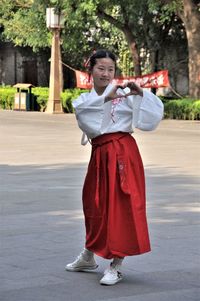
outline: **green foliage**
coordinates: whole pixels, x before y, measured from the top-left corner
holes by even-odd
[[[47,105],[49,92],[49,88],[39,87],[32,89],[32,93],[36,96],[36,100],[40,108],[40,111],[45,111]]]
[[[65,90],[65,91],[61,93],[61,98],[63,109],[65,113],[73,113],[74,111],[72,104],[73,100],[75,100],[82,92],[83,94],[83,90],[79,89],[69,89]],[[85,89],[84,92],[86,91]]]
[[[83,69],[83,60],[88,58],[94,49],[101,48],[107,48],[114,52],[119,58],[119,62],[118,64],[122,74],[127,75],[133,75],[133,59],[131,55],[128,43],[124,34],[124,30],[130,30],[135,38],[135,41],[139,49],[146,47],[147,41],[146,33],[153,24],[155,28],[157,25],[154,21],[151,13],[148,13],[148,7],[145,0],[128,0],[124,2],[118,0],[108,1],[107,0],[101,1],[91,1],[73,0],[67,1],[63,0],[63,5],[64,9],[70,17],[66,21],[66,26],[62,33],[63,44],[62,45],[64,52],[66,52],[68,57],[71,56],[72,64],[76,69],[78,63],[80,69]],[[154,46],[155,40],[160,39],[154,29],[150,29],[155,32],[152,36],[152,44]],[[142,62],[144,72],[147,71],[145,64],[147,60],[147,56],[143,56]],[[107,19],[103,13],[106,13],[110,21]],[[151,37],[148,37],[148,41],[150,41]]]
[[[178,11],[182,11],[183,7],[183,1],[181,0],[174,0],[170,1],[162,0],[148,0],[148,3],[150,11],[154,12],[154,14],[158,14],[156,13],[160,12],[159,17],[160,21],[163,23],[166,21],[170,21],[173,15]]]
[[[14,110],[14,101],[16,90],[16,88],[10,86],[6,86],[4,87],[0,87],[0,109]],[[73,113],[73,109],[72,102],[75,99],[82,93],[87,91],[88,90],[74,89],[67,89],[61,93],[61,100],[64,112],[67,113]],[[49,87],[35,87],[37,88],[32,88],[32,92],[34,96],[36,99],[36,101],[39,106],[40,111],[44,112],[46,108],[48,100],[49,91]]]
[[[165,110],[164,109],[165,114],[165,118],[175,119],[192,120],[200,120],[200,100],[189,99],[185,98],[187,99],[183,99],[169,100],[170,101],[165,100],[164,102],[164,106]]]
[[[7,41],[13,41],[15,45],[20,46],[28,46],[32,47],[33,51],[37,51],[41,48],[50,47],[51,41],[51,33],[47,30],[46,25],[46,12],[45,3],[39,0],[31,1],[19,1],[5,0],[1,0],[0,7],[0,24],[4,29],[2,36]]]
[[[73,113],[73,110],[72,101],[78,97],[83,91],[84,90],[78,89],[67,89],[61,93],[61,101],[63,109],[65,113]],[[36,100],[40,107],[40,111],[45,111],[47,105],[49,93],[49,88],[44,88],[38,87],[40,88],[34,88],[32,89],[34,94],[37,97]]]
[[[6,87],[0,87],[0,107],[1,109],[5,109],[9,110],[13,109],[14,105],[14,99],[16,91],[17,90],[9,86],[4,86]]]
[[[200,100],[198,100],[194,102],[192,106],[192,110],[191,115],[192,120],[200,120]]]

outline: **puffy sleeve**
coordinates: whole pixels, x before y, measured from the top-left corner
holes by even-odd
[[[73,102],[73,106],[75,110],[76,117],[80,128],[84,133],[86,133],[89,138],[92,138],[99,134],[103,118],[104,108],[104,102],[105,96],[99,96],[93,95],[90,93],[83,93],[74,101]]]
[[[138,120],[136,127],[142,130],[146,131],[150,131],[155,129],[163,118],[164,108],[162,101],[155,95],[152,93],[147,91],[143,91],[144,94],[141,103],[139,111]]]

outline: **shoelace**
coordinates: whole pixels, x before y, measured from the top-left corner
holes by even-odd
[[[111,267],[107,269],[106,269],[104,273],[104,275],[108,273],[113,274],[111,275],[116,275],[117,273],[118,276],[122,275],[122,273],[116,269],[112,267]]]
[[[79,260],[82,260],[86,261],[88,260],[85,260],[83,254],[84,256],[84,249],[77,257],[74,262],[75,265]],[[89,259],[88,261],[89,261],[93,259]]]
[[[116,274],[118,271],[114,269],[111,269],[107,272],[113,275],[117,275]]]
[[[77,257],[74,262],[74,264],[78,262],[79,260],[83,259],[83,250]]]

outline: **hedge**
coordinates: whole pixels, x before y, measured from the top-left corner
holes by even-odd
[[[72,101],[78,97],[83,91],[84,90],[78,89],[67,89],[61,93],[61,99],[63,110],[66,113],[73,113],[73,110]],[[48,99],[49,89],[47,88],[33,88],[32,91],[33,94],[37,97],[36,100],[40,107],[40,111],[45,111],[47,105]]]
[[[4,87],[0,87],[0,109],[4,109],[11,110],[14,108],[14,101],[15,93],[17,92],[16,88],[14,88],[10,86],[6,86]],[[67,113],[73,113],[72,101],[78,97],[83,91],[84,90],[78,89],[68,89],[61,93],[61,100],[64,112]],[[32,92],[36,98],[36,102],[38,103],[40,112],[41,111],[45,111],[47,105],[49,90],[49,88],[42,87],[38,87],[36,88],[32,88]]]
[[[169,100],[163,97],[161,97],[164,104],[165,109],[164,118],[176,119],[191,120],[200,120],[200,100],[196,100],[187,98],[181,99],[175,99]],[[6,86],[4,87],[0,87],[0,108],[5,109],[12,110],[14,107],[14,97],[17,89],[10,86]],[[78,89],[67,89],[61,93],[61,98],[63,109],[65,113],[73,113],[72,101],[78,97],[84,90]],[[36,88],[32,88],[32,92],[36,98],[36,100],[39,106],[39,111],[44,111],[47,105],[49,88],[38,87]]]
[[[186,98],[182,99],[170,100],[164,100],[164,109],[165,107],[164,113],[164,117],[166,118],[173,119],[192,120],[200,120],[200,100],[197,100]]]
[[[5,109],[12,110],[14,106],[14,96],[16,92],[16,89],[13,88],[9,86],[4,86],[6,87],[0,87],[0,107],[1,109]]]

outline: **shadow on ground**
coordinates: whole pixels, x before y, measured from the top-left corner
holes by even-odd
[[[188,176],[177,172],[175,168],[160,168],[153,166],[146,166],[147,204],[147,209],[152,245],[152,252],[142,256],[132,257],[127,258],[124,264],[125,280],[115,287],[101,287],[98,282],[108,262],[100,258],[96,258],[100,265],[98,272],[88,273],[71,273],[63,271],[65,264],[73,259],[80,251],[84,243],[84,224],[81,201],[81,190],[87,165],[83,164],[64,165],[56,164],[54,165],[34,165],[16,166],[0,165],[0,172],[1,182],[0,193],[1,219],[0,223],[1,243],[1,251],[0,260],[2,265],[0,279],[2,301],[52,301],[66,301],[113,300],[125,301],[134,300],[182,300],[198,300],[199,292],[200,274],[198,270],[199,256],[199,210],[199,185],[197,177]]]

